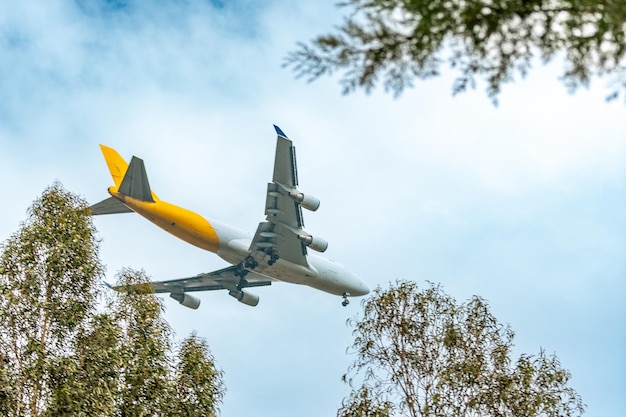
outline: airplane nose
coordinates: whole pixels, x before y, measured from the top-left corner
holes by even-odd
[[[363,295],[370,293],[370,289],[369,288],[365,283],[361,282],[361,290],[363,291]]]
[[[356,282],[358,283],[356,286],[355,290],[352,294],[352,295],[357,296],[362,296],[366,295],[371,291],[368,287],[360,278],[355,275],[354,277]]]

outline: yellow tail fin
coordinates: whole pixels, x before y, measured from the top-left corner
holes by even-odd
[[[101,144],[100,147],[115,185],[118,190],[123,179],[128,167],[128,163],[123,159],[115,149],[106,146]]]

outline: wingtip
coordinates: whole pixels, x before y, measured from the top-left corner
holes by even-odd
[[[287,138],[287,136],[277,125],[273,125],[277,134],[282,137]]]

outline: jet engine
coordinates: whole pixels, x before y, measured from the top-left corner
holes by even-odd
[[[243,291],[229,291],[229,295],[230,295],[235,298],[240,302],[253,307],[258,305],[259,301],[259,296]]]
[[[309,235],[298,235],[298,239],[302,241],[306,246],[316,251],[320,252],[324,252],[328,246],[328,242],[321,238],[316,237]]]
[[[297,202],[303,207],[311,211],[315,211],[319,208],[320,204],[320,200],[313,196],[304,194],[299,192],[289,192],[290,198]]]
[[[195,310],[200,306],[201,300],[196,297],[186,293],[170,293],[170,297],[174,299],[184,306]]]

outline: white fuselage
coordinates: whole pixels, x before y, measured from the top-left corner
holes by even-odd
[[[304,285],[335,295],[361,296],[369,293],[369,288],[360,278],[350,271],[342,264],[331,259],[312,254],[307,254],[308,267],[294,264],[280,258],[271,266],[265,262],[261,262],[254,268],[254,272],[273,279],[290,283]],[[226,261],[234,265],[240,264],[250,255],[249,250],[252,239],[252,234],[215,220],[211,219],[209,221],[219,237],[219,248],[216,254]]]

